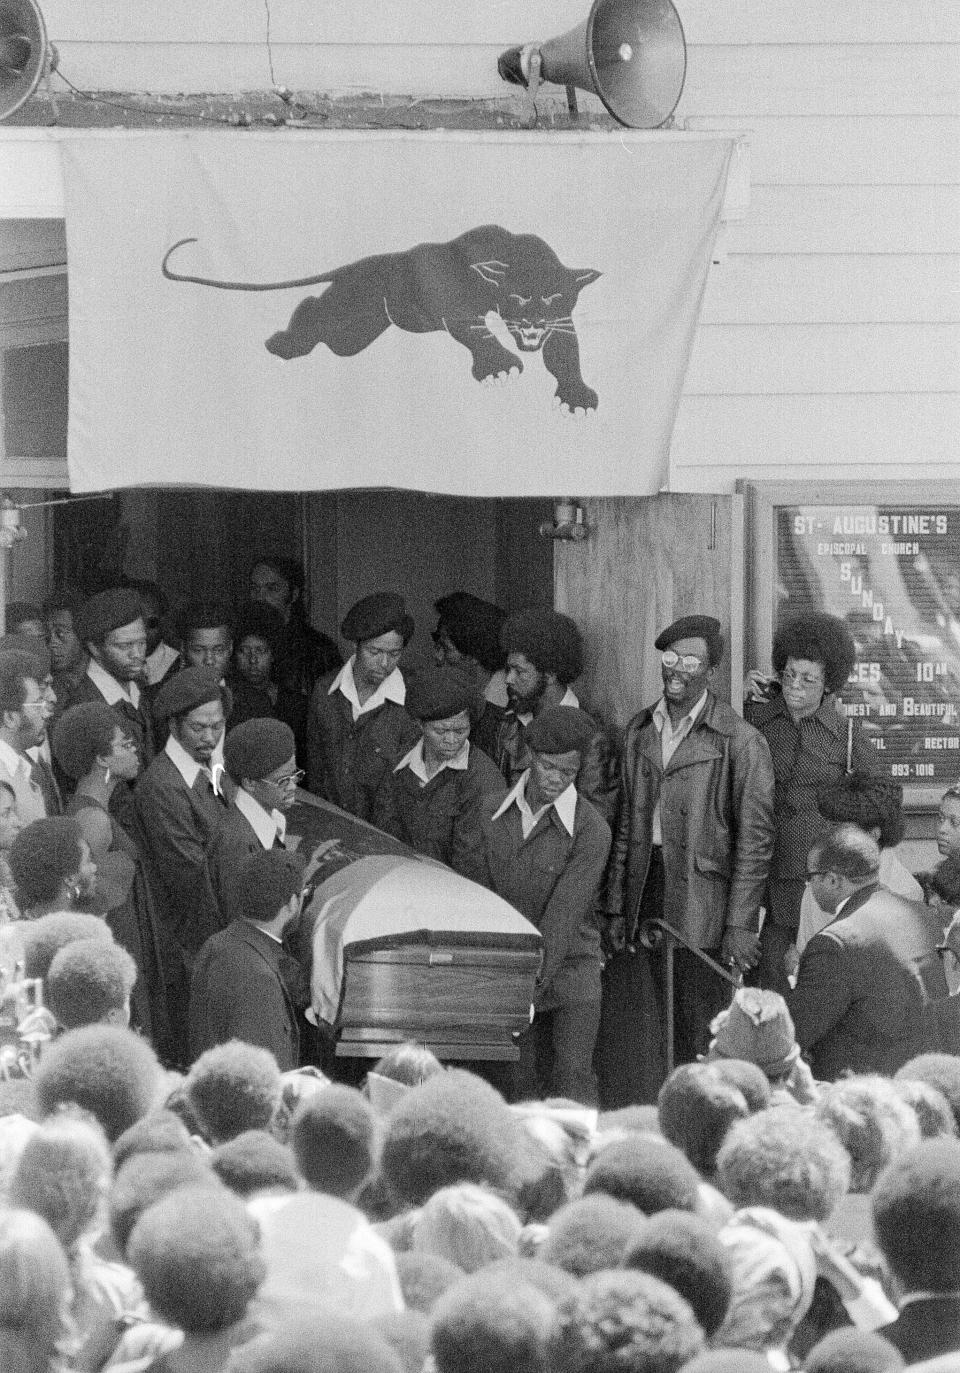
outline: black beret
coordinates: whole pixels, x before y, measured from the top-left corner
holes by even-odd
[[[222,689],[219,675],[211,668],[190,666],[167,678],[158,692],[153,708],[154,717],[160,721],[184,714],[204,704],[222,699]]]
[[[101,643],[109,633],[142,618],[143,614],[141,599],[137,592],[128,588],[112,588],[91,597],[82,607],[77,628],[81,642]]]
[[[345,639],[355,642],[361,642],[376,638],[389,632],[398,632],[407,644],[414,633],[414,621],[407,611],[403,597],[397,593],[379,592],[363,598],[354,604],[343,619],[341,626],[341,634]]]
[[[722,659],[723,647],[720,622],[713,617],[702,615],[689,615],[678,619],[661,631],[655,640],[655,647],[659,650],[665,650],[677,641],[686,638],[702,638],[707,645],[708,654],[711,665],[716,665]]]
[[[500,631],[507,616],[501,607],[462,591],[455,591],[434,601],[439,619],[438,629],[442,626],[458,651],[473,658],[487,670],[493,672],[503,667],[505,655],[499,641]]]
[[[560,754],[573,751],[583,752],[598,733],[598,724],[585,712],[572,706],[552,706],[542,711],[525,730],[524,738],[528,747],[535,752],[547,754]]]
[[[407,686],[405,708],[412,718],[425,722],[446,720],[470,709],[476,700],[476,687],[469,675],[455,668],[431,668],[420,672]]]
[[[25,654],[35,659],[39,670],[39,681],[51,674],[51,658],[48,646],[45,641],[32,635],[11,633],[0,638],[0,652],[14,651]]]
[[[284,722],[273,718],[263,717],[245,721],[229,731],[224,742],[224,762],[231,777],[238,781],[243,778],[260,780],[292,759],[295,753],[295,739],[292,729]]]

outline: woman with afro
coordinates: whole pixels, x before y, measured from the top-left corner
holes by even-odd
[[[853,639],[843,620],[816,610],[794,615],[779,626],[774,637],[771,661],[777,677],[765,700],[759,673],[748,674],[745,718],[761,732],[769,745],[775,770],[775,845],[771,866],[766,918],[761,936],[761,955],[757,974],[760,984],[785,994],[789,989],[785,959],[796,940],[809,850],[831,827],[818,808],[818,795],[852,770],[873,775],[880,773],[875,752],[854,719],[843,716],[839,695],[854,665],[856,653]]]

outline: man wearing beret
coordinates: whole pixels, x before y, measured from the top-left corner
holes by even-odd
[[[504,780],[488,756],[470,742],[471,716],[476,700],[475,678],[453,667],[423,671],[406,689],[406,710],[421,725],[422,737],[383,779],[375,798],[372,822],[420,852],[446,864],[467,878],[483,883],[486,873],[480,829],[482,803],[485,795],[502,792]]]
[[[611,1106],[654,1100],[666,1073],[664,1033],[663,954],[636,947],[640,924],[651,917],[665,919],[695,946],[736,971],[747,971],[758,959],[759,913],[772,856],[774,779],[770,754],[763,737],[709,690],[723,652],[719,624],[713,617],[692,614],[669,625],[654,642],[661,651],[662,699],[639,713],[627,727],[623,748],[620,806],[605,899],[608,946],[623,950],[607,967],[601,1049],[604,1099]],[[730,1001],[730,987],[686,948],[677,944],[674,955],[674,1025],[676,1062],[688,1062],[707,1049],[710,1020]]]
[[[501,627],[500,642],[506,654],[506,684],[509,704],[495,735],[494,759],[509,784],[514,784],[529,764],[526,739],[527,728],[542,710],[555,706],[580,708],[571,684],[581,674],[583,663],[583,641],[578,627],[570,617],[549,609],[532,608],[510,616]],[[617,798],[614,757],[603,729],[595,722],[593,738],[583,750],[580,776],[577,780],[577,790],[612,824]]]
[[[161,892],[160,912],[189,963],[202,943],[224,923],[210,875],[208,851],[225,818],[232,785],[214,758],[225,728],[225,691],[215,670],[190,666],[171,676],[161,687],[153,707],[158,722],[170,730],[166,744],[140,778],[135,790],[136,811]]]
[[[406,686],[398,664],[415,628],[401,595],[383,592],[364,597],[349,610],[341,625],[342,636],[355,644],[355,651],[343,667],[319,680],[311,701],[308,719],[308,769],[310,790],[364,820],[371,820],[376,792],[384,778],[417,741],[419,732],[404,708]]]
[[[284,847],[287,814],[296,799],[296,787],[302,776],[296,769],[294,734],[288,725],[276,718],[253,718],[236,726],[227,733],[223,750],[225,766],[237,788],[223,821],[212,841],[209,856],[210,872],[225,924],[234,917],[236,904],[235,880],[243,859],[253,853]]]
[[[69,700],[60,703],[63,708],[86,701],[105,701],[118,717],[118,722],[136,745],[142,770],[150,763],[154,752],[153,730],[144,696],[147,637],[139,594],[131,588],[112,588],[92,597],[82,606],[77,632],[89,655],[86,673]],[[128,800],[128,792],[117,788],[115,807]]]
[[[578,793],[576,779],[596,728],[594,721],[577,707],[552,707],[541,712],[526,731],[530,765],[507,794],[486,801],[482,826],[488,885],[538,927],[544,942],[544,958],[535,993],[535,1014],[531,1028],[521,1035],[516,1084],[519,1097],[554,1095],[596,1105],[597,1095],[592,1059],[600,1020],[601,982],[600,938],[595,901],[610,850],[611,830],[595,808]]]
[[[497,737],[509,704],[506,682],[506,655],[500,643],[500,633],[507,613],[498,606],[463,591],[454,591],[437,599],[434,604],[438,617],[437,627],[432,633],[436,666],[459,668],[472,676],[483,703],[482,712],[471,728],[471,741],[495,759]]]

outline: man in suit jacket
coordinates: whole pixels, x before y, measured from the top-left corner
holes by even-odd
[[[153,709],[157,719],[170,725],[167,742],[137,783],[135,794],[137,817],[161,896],[160,913],[185,956],[188,965],[206,939],[225,924],[211,880],[208,859],[211,844],[225,820],[232,785],[213,757],[225,729],[225,691],[215,670],[189,667],[169,678],[160,689]]]
[[[93,596],[84,605],[80,614],[78,630],[89,656],[86,672],[67,701],[61,702],[61,708],[87,701],[105,701],[118,717],[118,723],[136,744],[142,770],[148,766],[154,754],[152,726],[141,687],[145,686],[145,664],[147,645],[147,634],[138,593],[131,588],[114,588]]]
[[[841,825],[810,851],[807,862],[808,880],[817,903],[836,918],[803,949],[796,989],[788,998],[800,1047],[809,1055],[816,1079],[834,1080],[845,1070],[891,1074],[923,1049],[921,1022],[928,1002],[947,996],[945,975],[937,950],[943,927],[928,908],[887,891],[878,882],[880,855],[876,842],[855,825]]]
[[[596,733],[593,719],[575,707],[558,706],[546,709],[531,723],[527,735],[531,764],[508,794],[486,799],[481,823],[488,885],[538,927],[544,942],[544,957],[535,991],[535,1013],[532,1028],[521,1035],[516,1084],[519,1096],[556,1095],[592,1105],[598,1100],[592,1060],[600,1019],[600,935],[594,904],[610,850],[610,827],[575,787],[583,755]]]
[[[875,1187],[871,1200],[876,1239],[900,1293],[898,1320],[878,1331],[898,1349],[909,1366],[945,1354],[960,1355],[960,1143],[953,1138],[924,1141],[917,1147],[897,1157]]]
[[[233,918],[238,908],[237,876],[244,859],[252,854],[284,847],[287,813],[296,799],[296,786],[300,776],[296,768],[294,734],[288,724],[273,718],[254,718],[236,726],[227,733],[223,751],[225,766],[237,789],[220,828],[213,838],[208,857],[211,878],[225,925]]]
[[[191,985],[190,1018],[190,1051],[192,1060],[207,1049],[235,1038],[270,1050],[283,1072],[299,1066],[299,1026],[295,1005],[289,989],[295,962],[283,950],[284,931],[299,917],[303,877],[302,864],[295,854],[280,850],[261,851],[245,857],[238,873],[239,917],[207,941],[196,958]]]
[[[44,742],[51,710],[41,682],[41,667],[33,655],[11,649],[0,653],[0,780],[6,783],[14,793],[17,814],[22,827],[47,816],[48,810],[43,789],[36,775],[35,765],[28,752]]]

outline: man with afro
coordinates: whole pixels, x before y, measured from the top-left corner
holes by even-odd
[[[506,685],[508,707],[496,733],[492,752],[495,761],[509,784],[514,784],[529,765],[529,747],[525,736],[529,725],[544,710],[554,706],[577,707],[581,705],[571,685],[583,670],[583,640],[579,629],[572,618],[550,609],[530,608],[508,617],[500,630],[500,644],[506,655]],[[582,757],[577,782],[579,792],[596,807],[609,824],[616,807],[615,761],[609,741],[600,725],[595,723],[595,731]]]
[[[45,1002],[63,1029],[73,1029],[84,1025],[101,1023],[128,1026],[130,1019],[130,1000],[137,976],[136,965],[126,950],[109,940],[94,938],[74,941],[59,951],[51,963],[44,987]]]

